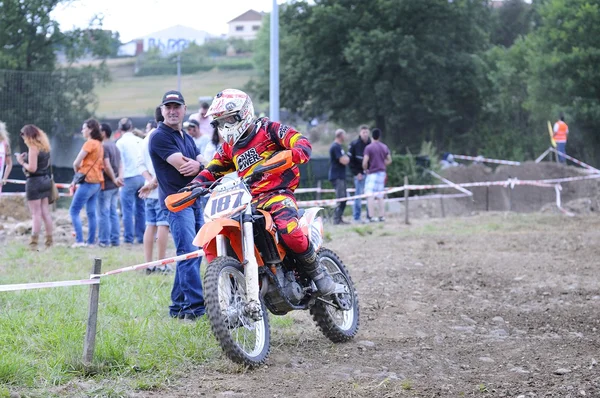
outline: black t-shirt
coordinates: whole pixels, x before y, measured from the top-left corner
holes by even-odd
[[[166,209],[164,202],[165,198],[169,195],[175,193],[193,180],[197,176],[184,176],[173,166],[165,160],[171,155],[180,152],[184,156],[195,160],[199,152],[191,136],[185,133],[173,129],[161,122],[150,138],[149,149],[151,159],[155,170],[156,176],[159,186],[159,200],[161,204],[161,208]],[[193,207],[199,207],[198,200]]]
[[[332,181],[339,179],[345,179],[346,171],[346,166],[340,163],[339,160],[345,154],[343,149],[341,145],[334,141],[329,150],[330,158],[329,180]]]
[[[104,153],[104,159],[108,158],[112,168],[116,177],[118,174],[121,160],[120,157],[120,152],[115,143],[115,142],[109,140],[107,141],[103,141]],[[104,190],[110,190],[118,188],[104,171],[104,180],[105,184],[104,186]]]

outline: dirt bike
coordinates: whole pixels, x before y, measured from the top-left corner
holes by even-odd
[[[204,250],[208,263],[204,278],[204,292],[207,315],[212,331],[225,354],[233,361],[251,367],[265,363],[270,351],[270,329],[267,308],[273,315],[284,315],[293,310],[309,310],[314,320],[324,335],[335,343],[348,341],[357,334],[359,326],[359,307],[358,296],[347,268],[333,251],[323,247],[323,221],[317,214],[321,207],[299,210],[299,226],[313,244],[321,265],[325,267],[336,283],[336,288],[333,294],[324,297],[319,294],[314,283],[280,241],[272,218],[268,212],[253,207],[250,185],[267,173],[280,173],[292,166],[291,151],[280,151],[256,168],[252,174],[244,178],[226,176],[212,183],[209,187],[192,185],[188,190],[169,196],[165,201],[170,211],[178,211],[193,204],[199,197],[210,194],[204,213],[205,223],[194,239],[194,244]]]

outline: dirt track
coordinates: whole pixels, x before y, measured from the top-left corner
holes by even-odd
[[[406,227],[398,218],[373,227],[371,235],[361,236],[350,227],[330,228],[333,240],[327,245],[338,252],[350,269],[359,291],[361,303],[361,329],[355,341],[341,345],[330,344],[318,331],[306,313],[297,314],[294,326],[272,335],[273,349],[267,366],[247,373],[223,359],[191,371],[188,378],[179,381],[166,391],[144,392],[137,396],[310,397],[445,397],[475,396],[488,397],[600,397],[599,351],[600,305],[597,272],[600,250],[596,245],[600,237],[600,217],[570,218],[557,215],[488,213],[470,218],[417,221]]]

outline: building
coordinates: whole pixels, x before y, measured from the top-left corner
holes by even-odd
[[[249,10],[239,16],[228,22],[229,27],[228,38],[240,38],[246,40],[252,40],[256,38],[262,24],[263,17],[263,13],[253,10]]]
[[[178,25],[147,35],[138,39],[143,42],[143,51],[146,52],[155,49],[159,49],[162,54],[167,55],[172,53],[179,52],[188,47],[190,43],[194,42],[198,45],[203,45],[209,37],[209,33],[180,25]]]

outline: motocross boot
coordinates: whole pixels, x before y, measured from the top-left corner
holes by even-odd
[[[332,294],[336,288],[336,284],[325,268],[318,263],[318,256],[314,249],[313,245],[309,242],[309,246],[306,252],[297,255],[297,259],[309,276],[314,282],[319,292],[324,296]]]

